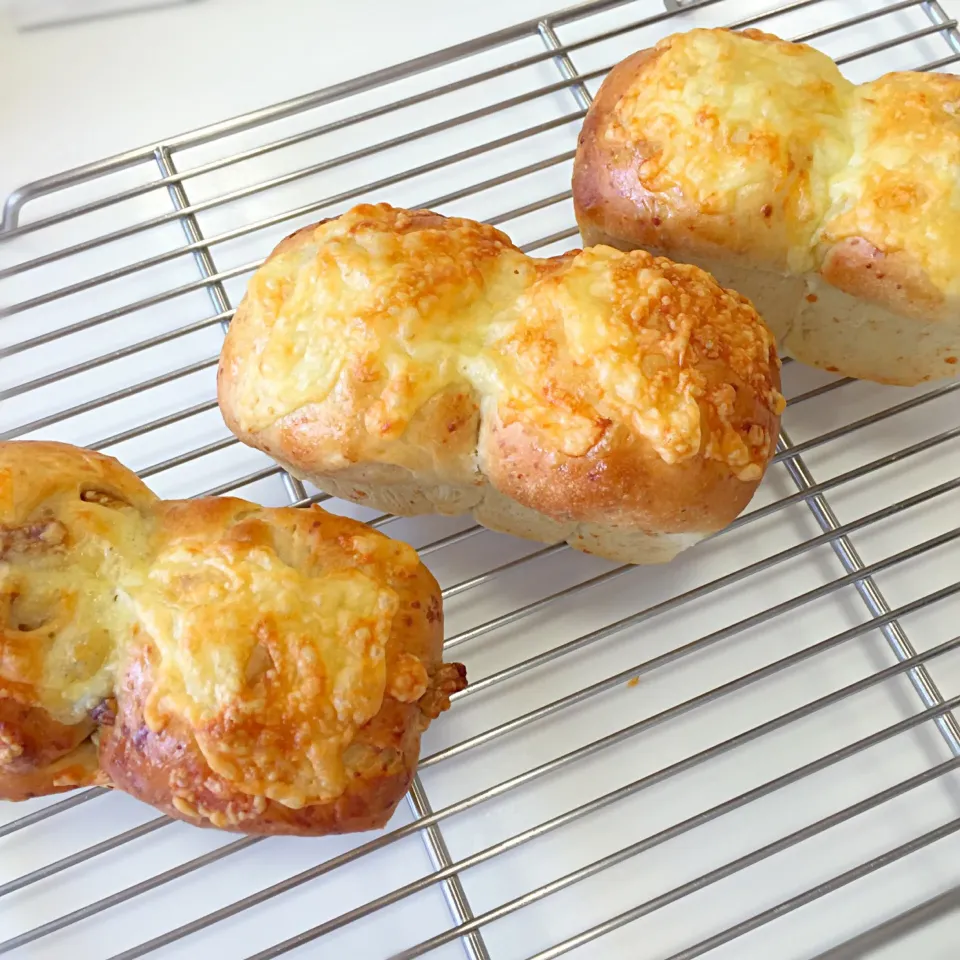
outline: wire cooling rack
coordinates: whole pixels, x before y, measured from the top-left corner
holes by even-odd
[[[954,957],[960,893],[960,635],[960,432],[956,412],[960,381],[909,391],[832,378],[794,363],[783,368],[789,404],[775,464],[754,502],[732,528],[661,569],[622,568],[572,552],[510,539],[450,518],[398,519],[327,501],[417,545],[445,588],[449,654],[467,662],[472,684],[425,738],[422,766],[408,803],[383,833],[323,840],[239,838],[172,822],[129,798],[96,789],[0,809],[0,954],[24,958],[352,957],[593,958],[850,958],[868,955]],[[282,235],[363,199],[430,207],[499,224],[530,251],[550,254],[576,242],[568,184],[575,140],[588,101],[611,64],[669,32],[697,25],[753,25],[820,46],[856,81],[893,69],[957,69],[960,33],[938,3],[804,0],[779,5],[721,0],[685,4],[598,0],[427,57],[28,185],[7,200],[0,237],[4,310],[0,331],[0,436],[50,437],[108,451],[135,468],[165,497],[229,492],[274,504],[324,500],[230,437],[215,408],[214,371],[221,336],[252,269]]]

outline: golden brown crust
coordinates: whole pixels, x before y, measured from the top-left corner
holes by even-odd
[[[579,135],[572,180],[575,209],[584,244],[591,247],[600,241],[593,235],[603,233],[602,243],[609,244],[616,238],[622,238],[623,249],[655,246],[664,220],[669,211],[662,209],[657,197],[643,187],[639,170],[651,148],[643,141],[629,144],[605,135],[608,117],[642,68],[659,54],[654,48],[637,52],[619,63],[608,73],[588,111]]]
[[[348,750],[348,781],[342,793],[330,801],[293,808],[271,799],[238,792],[233,784],[211,771],[190,729],[175,721],[155,732],[146,724],[141,706],[154,680],[149,654],[142,650],[125,675],[124,709],[114,726],[103,734],[100,754],[102,767],[113,776],[115,785],[174,817],[196,825],[252,834],[326,835],[383,828],[412,782],[419,753],[420,733],[427,723],[449,707],[449,696],[466,685],[462,664],[442,664],[436,675],[447,680],[446,687],[431,683],[420,704],[407,704],[388,698],[374,719],[358,731]]]
[[[957,374],[952,360],[960,343],[960,93],[960,77],[923,73],[894,73],[858,87],[845,80],[830,59],[807,45],[790,43],[759,31],[696,30],[670,36],[622,61],[607,76],[584,121],[574,165],[573,192],[576,217],[585,244],[610,243],[627,250],[640,246],[706,267],[755,301],[786,352],[828,370],[887,382],[912,383]],[[840,332],[829,329],[838,322],[870,329],[870,341]],[[850,299],[819,296],[823,280]],[[904,345],[913,342],[915,355],[904,361]]]
[[[598,524],[627,534],[702,535],[727,525],[750,499],[770,459],[780,411],[779,366],[771,337],[746,299],[721,288],[703,271],[637,251],[627,255],[605,247],[542,260],[525,256],[501,232],[480,223],[383,205],[364,205],[287,238],[253,277],[223,346],[217,392],[225,421],[236,435],[332,493],[400,513],[473,511],[480,522],[522,535],[578,540],[578,531],[561,532],[553,523]],[[511,503],[528,512],[510,519]],[[607,556],[601,537],[592,550]]]
[[[960,77],[950,74],[895,72],[858,87],[849,119],[853,152],[845,169],[831,184],[832,204],[818,236],[822,276],[838,288],[866,300],[886,305],[908,317],[960,323],[960,132]],[[839,262],[852,269],[838,269]]]
[[[12,773],[35,767],[46,767],[72,752],[93,733],[96,726],[92,719],[86,718],[75,724],[64,724],[57,721],[46,711],[36,706],[7,697],[0,698],[0,764]],[[26,699],[26,690],[21,695]]]
[[[89,738],[97,726],[89,717],[76,724],[60,724],[44,709],[7,697],[0,697],[0,798],[21,800],[97,783],[101,780],[95,750],[89,750]]]
[[[86,784],[112,784],[172,815],[202,825],[250,833],[318,834],[376,828],[387,822],[415,772],[421,733],[466,681],[461,665],[442,665],[442,612],[439,586],[411,549],[351,520],[314,509],[266,509],[232,497],[160,502],[133,475],[109,458],[55,443],[0,443],[0,593],[5,603],[0,631],[0,797],[20,799]]]
[[[922,320],[936,316],[943,311],[945,304],[944,293],[935,286],[913,257],[903,251],[894,251],[886,253],[861,237],[852,237],[838,241],[830,246],[823,258],[820,273],[824,280],[847,293],[866,300],[883,301],[900,314]]]
[[[576,521],[626,528],[637,527],[648,531],[665,529],[677,534],[703,534],[722,529],[746,508],[756,487],[743,482],[718,462],[685,461],[673,464],[646,455],[641,443],[621,426],[608,426],[596,444],[583,456],[571,457],[545,447],[538,437],[518,422],[507,425],[495,420],[481,439],[481,460],[495,487],[522,504],[559,521]],[[735,420],[758,425],[758,442],[763,442],[768,458],[774,455],[777,434],[769,410],[756,401],[751,390],[741,388],[735,390]],[[651,491],[658,491],[655,502]]]
[[[100,766],[96,745],[89,739],[84,741],[74,750],[45,765],[25,764],[16,769],[14,764],[0,766],[0,799],[11,801],[22,801],[55,794],[79,788],[97,786],[104,787],[111,786]]]
[[[831,61],[804,45],[788,43],[758,31],[694,30],[665,40],[623,61],[608,75],[585,120],[574,168],[574,197],[578,220],[635,244],[658,247],[664,234],[670,234],[670,249],[709,256],[722,252],[731,257],[744,257],[772,269],[804,269],[810,260],[809,244],[830,201],[823,189],[848,152],[843,122],[852,90]],[[751,98],[744,106],[736,95],[746,85]],[[788,86],[777,81],[784,72],[792,78]],[[754,56],[745,66],[745,49]]]

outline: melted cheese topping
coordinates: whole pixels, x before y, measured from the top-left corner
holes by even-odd
[[[500,326],[514,321],[513,303],[535,275],[534,264],[493,228],[476,229],[465,221],[442,231],[386,231],[362,212],[326,223],[318,229],[315,245],[267,261],[251,280],[247,297],[270,319],[270,334],[258,346],[257,377],[248,379],[243,397],[246,422],[256,429],[265,426],[306,402],[322,402],[344,374],[360,383],[380,382],[379,399],[366,413],[369,431],[388,438],[401,433],[413,412],[444,387],[468,377],[495,385],[500,372],[486,351]]]
[[[733,372],[779,411],[783,401],[770,385],[770,340],[761,334],[752,309],[745,300],[722,290],[700,269],[643,253],[626,256],[610,247],[596,247],[578,254],[563,272],[544,278],[524,295],[518,307],[526,321],[521,335],[512,334],[503,345],[526,389],[514,391],[508,408],[546,424],[567,415],[557,442],[568,456],[584,455],[600,438],[607,420],[624,422],[637,434],[646,438],[665,462],[675,463],[699,454],[705,435],[710,439],[704,455],[727,463],[744,480],[759,479],[770,441],[766,433],[742,434],[732,425],[731,385],[704,370],[709,363]]]
[[[379,714],[386,694],[402,702],[418,701],[430,685],[426,663],[404,648],[387,654],[400,599],[394,586],[419,575],[420,561],[413,548],[319,511],[265,510],[236,499],[161,502],[129,472],[105,457],[54,444],[0,444],[0,697],[42,708],[61,724],[85,724],[108,697],[143,697],[143,721],[156,733],[175,720],[181,736],[192,734],[211,769],[239,791],[297,808],[341,796],[347,784],[344,758],[358,730]],[[0,764],[17,758],[17,731],[0,731]],[[146,650],[149,657],[150,684],[138,664]],[[185,771],[172,771],[171,784]]]
[[[138,617],[155,641],[159,654],[156,682],[143,712],[150,729],[161,730],[171,713],[187,720],[210,767],[245,793],[264,796],[294,807],[338,797],[346,785],[342,753],[360,727],[375,716],[381,707],[386,683],[385,647],[398,602],[396,593],[357,570],[321,572],[289,566],[271,548],[230,537],[211,542],[175,543],[154,559],[145,586],[134,595]]]
[[[883,254],[904,252],[943,295],[960,294],[960,78],[946,74],[896,73],[857,87],[844,78],[831,59],[809,46],[787,42],[758,31],[695,30],[665,38],[636,70],[636,76],[615,107],[604,135],[615,143],[630,143],[646,157],[637,174],[644,188],[687,224],[691,240],[802,274],[819,269],[832,243],[861,237]]]
[[[495,229],[475,222],[414,213],[381,205],[359,207],[315,228],[307,244],[276,253],[253,277],[235,335],[243,338],[242,361],[233,368],[237,392],[233,410],[243,431],[259,431],[305,406],[363,396],[364,427],[371,438],[399,437],[429,398],[453,383],[496,405],[503,419],[522,418],[572,456],[586,453],[612,418],[626,422],[670,464],[699,454],[704,433],[712,432],[707,453],[754,479],[762,470],[769,449],[755,437],[730,435],[728,413],[731,377],[753,385],[774,410],[783,402],[771,385],[776,363],[771,335],[745,300],[718,287],[707,274],[638,252],[625,254],[606,247],[548,261],[527,257]]]
[[[118,645],[128,642],[135,618],[128,592],[137,580],[136,561],[146,555],[150,528],[131,504],[117,500],[114,505],[80,499],[86,489],[117,488],[92,471],[81,472],[76,486],[46,482],[41,469],[33,477],[0,462],[0,656],[0,693],[31,690],[31,697],[61,723],[77,723],[113,689]],[[153,496],[134,479],[134,499],[150,502]]]
[[[919,262],[931,281],[948,295],[960,295],[960,76],[897,73],[859,87],[850,119],[854,148],[848,167],[830,185],[831,210],[820,239],[825,243],[861,236],[883,252],[906,251]]]
[[[772,40],[759,42],[729,31],[696,29],[661,41],[652,60],[639,71],[637,82],[620,98],[608,135],[652,146],[638,173],[643,186],[654,194],[678,194],[702,216],[718,218],[698,225],[701,235],[727,245],[730,240],[730,216],[748,216],[752,225],[762,218],[783,229],[787,246],[787,267],[800,272],[812,267],[811,238],[826,212],[830,179],[845,166],[852,149],[846,120],[854,89],[830,58],[808,46]],[[752,252],[755,237],[759,253],[769,255],[767,236],[755,230],[736,234],[738,252]]]

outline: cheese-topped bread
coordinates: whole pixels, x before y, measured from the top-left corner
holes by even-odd
[[[442,618],[439,587],[412,549],[352,520],[314,509],[266,509],[236,498],[159,501],[134,475],[109,458],[56,443],[0,443],[0,796],[15,799],[91,784],[112,785],[189,822],[247,832],[317,834],[383,826],[406,791],[416,767],[421,733],[465,683],[462,666],[441,664]]]
[[[561,541],[608,558],[638,563],[663,561],[734,519],[750,500],[773,453],[783,403],[772,336],[746,299],[722,288],[702,270],[648,255],[600,247],[543,260],[525,255],[501,232],[482,223],[382,205],[361,205],[339,217],[301,230],[280,244],[251,280],[226,337],[217,381],[224,420],[240,439],[269,453],[295,474],[338,496],[398,514],[469,512],[490,528],[548,542]]]
[[[893,73],[857,87],[845,78],[831,59],[808,45],[786,42],[763,32],[696,29],[669,37],[621,62],[606,78],[587,115],[578,143],[572,184],[576,214],[584,243],[644,248],[699,265],[750,298],[777,337],[782,353],[831,372],[888,383],[909,385],[956,375],[960,356],[960,76],[926,73]]]

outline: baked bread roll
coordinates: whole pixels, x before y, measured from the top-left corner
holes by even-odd
[[[442,618],[439,587],[413,551],[358,522],[312,509],[266,509],[235,498],[160,501],[129,471],[108,457],[56,443],[0,443],[0,798],[20,799],[92,784],[117,787],[183,821],[241,832],[313,835],[371,829],[385,825],[415,775],[421,733],[466,683],[461,664],[441,664]]]
[[[300,230],[282,242],[252,278],[225,339],[218,376],[219,403],[228,426],[242,441],[271,455],[295,475],[338,497],[396,514],[467,513],[491,529],[550,543],[566,541],[578,549],[623,562],[659,563],[734,519],[751,499],[773,452],[783,403],[773,338],[745,298],[721,288],[698,268],[604,247],[543,260],[525,255],[495,228],[471,221],[380,205],[361,205],[341,216]]]
[[[781,353],[830,372],[890,384],[910,385],[957,375],[960,355],[960,76],[926,73],[894,73],[855,87],[827,56],[806,45],[786,42],[762,32],[697,29],[671,36],[623,61],[607,76],[585,119],[572,176],[575,211],[584,243],[647,249],[699,265],[750,298],[776,335]]]

